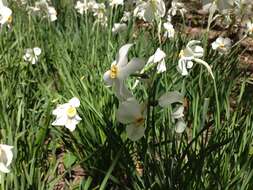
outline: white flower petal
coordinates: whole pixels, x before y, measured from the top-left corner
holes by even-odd
[[[114,25],[112,29],[112,33],[115,34],[123,32],[127,30],[127,25],[124,23],[114,23]]]
[[[2,154],[4,154],[7,160],[6,161],[8,162],[4,163],[7,165],[5,166],[9,166],[12,161],[13,157],[13,151],[12,153],[13,146],[2,144],[1,143],[0,147],[3,152]]]
[[[188,75],[187,66],[187,60],[186,60],[183,58],[179,60],[177,68],[178,72],[183,76],[184,76]]]
[[[10,171],[4,163],[0,162],[0,171],[4,173],[9,173]]]
[[[139,70],[140,70],[145,66],[145,62],[141,59],[137,58],[133,58],[126,66],[121,69],[118,75],[119,80],[120,79],[124,79],[128,77],[129,75],[134,73]]]
[[[106,85],[108,86],[112,86],[114,81],[115,80],[111,78],[111,71],[109,70],[105,72],[103,78],[105,82]]]
[[[35,55],[38,56],[41,54],[41,49],[38,47],[37,47],[33,48],[33,50]]]
[[[78,121],[74,119],[68,119],[65,125],[66,129],[67,128],[72,132],[75,130],[76,126],[77,125],[79,121]]]
[[[70,99],[68,103],[72,106],[75,107],[79,107],[80,105],[80,100],[76,97],[72,97],[74,98]]]
[[[63,126],[67,123],[68,119],[67,115],[65,114],[63,115],[62,115],[56,118],[56,120],[51,124],[54,126]]]
[[[128,138],[132,140],[132,141],[136,141],[143,137],[145,133],[145,128],[142,126],[136,126],[135,124],[131,124],[127,126],[126,127],[126,131]]]
[[[135,121],[136,118],[138,118],[142,117],[141,109],[141,105],[138,103],[136,99],[132,98],[120,103],[119,106],[119,107],[116,113],[116,119],[120,122],[124,124],[128,124]]]
[[[186,127],[186,124],[183,119],[179,119],[176,124],[175,128],[175,132],[178,133],[183,133]]]
[[[33,64],[36,64],[37,62],[35,57],[34,56],[31,60],[32,65]]]
[[[186,63],[186,67],[187,69],[191,69],[193,66],[193,62],[191,61],[187,61]]]
[[[217,41],[215,41],[211,44],[212,48],[212,49],[216,50],[220,45]]]
[[[192,47],[193,53],[194,51],[194,56],[198,58],[199,58],[203,57],[204,53],[204,49],[200,46],[196,45],[197,46]]]
[[[166,71],[166,66],[164,58],[157,66],[157,73],[162,73]]]
[[[175,113],[174,111],[171,115],[173,119],[178,119],[183,117],[184,115],[184,106],[182,105],[180,106],[177,108],[176,107]]]
[[[164,94],[159,98],[158,102],[161,107],[166,107],[172,104],[177,102],[179,103],[183,103],[184,97],[182,94],[177,91],[170,91],[172,92],[168,92]]]
[[[153,62],[156,63],[157,63],[164,59],[166,56],[165,52],[163,51],[159,48],[158,48],[155,53],[154,55],[154,59]]]
[[[120,48],[118,53],[116,57],[116,60],[118,67],[122,67],[126,65],[128,63],[128,59],[127,56],[129,49],[134,45],[132,44],[127,44],[125,45]]]
[[[157,0],[156,4],[157,2],[157,12],[159,17],[163,17],[165,15],[166,11],[166,9],[165,4],[163,0]]]
[[[115,94],[119,100],[120,101],[124,101],[134,96],[132,94],[126,86],[125,84],[124,86],[124,81],[120,80],[115,80],[114,86]]]

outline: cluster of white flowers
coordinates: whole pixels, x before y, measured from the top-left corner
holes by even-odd
[[[23,57],[24,60],[33,64],[36,64],[38,61],[38,57],[41,53],[41,49],[38,47],[34,47],[33,49],[29,48],[25,50],[25,55]]]
[[[163,0],[149,0],[146,2],[143,1],[139,2],[134,11],[134,16],[144,20],[144,21],[148,22],[152,22],[156,17],[161,18],[164,16],[165,16],[166,10],[165,4]]]
[[[35,6],[34,7],[30,6],[29,5],[28,9],[35,13],[39,13],[44,15],[42,16],[48,18],[51,22],[53,22],[57,20],[57,14],[56,10],[53,6],[49,6],[48,2],[45,0],[42,0],[35,2]]]
[[[104,81],[107,86],[113,87],[116,97],[120,100],[118,111],[117,109],[116,119],[120,122],[126,125],[126,133],[129,139],[134,141],[138,140],[144,136],[145,130],[145,125],[144,127],[147,112],[148,102],[139,103],[133,95],[125,84],[125,80],[131,75],[141,70],[140,75],[156,66],[157,72],[158,74],[166,71],[166,65],[165,60],[166,54],[159,47],[154,54],[148,59],[147,64],[141,59],[137,58],[133,58],[129,63],[127,55],[129,50],[134,44],[126,44],[120,48],[115,60],[111,65],[110,70],[106,71],[104,75]],[[184,108],[183,104],[184,96],[180,93],[176,91],[168,92],[162,95],[158,100],[158,104],[163,108],[176,104],[175,109],[171,115],[172,119],[177,121],[175,125],[175,131],[178,133],[182,133],[186,127],[186,123],[184,121]],[[180,104],[178,107],[178,103]]]
[[[88,11],[92,12],[94,17],[96,18],[97,23],[100,23],[101,25],[106,27],[107,25],[107,19],[108,21],[106,7],[104,3],[98,3],[94,0],[85,0],[83,1],[77,1],[75,8],[79,14],[80,13],[82,16],[85,12],[86,15],[88,12]],[[121,1],[117,1],[113,0],[115,1],[111,1],[110,5],[113,6],[121,4]]]

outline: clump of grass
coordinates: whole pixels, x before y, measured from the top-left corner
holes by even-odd
[[[105,87],[102,76],[113,60],[119,47],[127,42],[135,42],[135,47],[130,56],[137,55],[146,59],[157,49],[157,39],[152,31],[139,30],[130,28],[126,35],[112,37],[110,29],[105,29],[93,23],[93,19],[82,17],[75,13],[72,3],[62,2],[57,4],[60,15],[57,23],[50,23],[45,20],[29,16],[20,8],[13,4],[15,14],[13,27],[11,31],[4,27],[0,34],[0,93],[0,106],[1,136],[3,142],[14,145],[15,160],[12,166],[12,172],[7,175],[1,175],[1,189],[53,189],[58,182],[64,179],[66,188],[71,189],[194,189],[250,189],[252,185],[252,157],[249,153],[251,149],[252,129],[252,114],[251,103],[248,97],[250,85],[246,82],[248,77],[238,69],[238,54],[236,50],[225,56],[217,56],[210,50],[206,56],[206,60],[212,67],[217,87],[217,98],[215,94],[214,83],[204,71],[200,76],[201,67],[196,65],[187,80],[179,75],[176,69],[179,51],[187,41],[183,36],[162,44],[164,50],[167,54],[167,72],[159,76],[158,81],[152,87],[153,93],[172,90],[181,90],[185,91],[187,131],[181,135],[174,133],[174,124],[170,115],[170,107],[162,112],[158,107],[150,112],[149,125],[144,138],[137,142],[133,142],[127,139],[124,126],[115,120],[115,112],[119,103],[111,90]],[[79,113],[82,119],[75,132],[71,133],[62,127],[51,127],[53,119],[52,112],[56,104],[64,102],[73,96],[78,96],[81,102]],[[37,65],[30,65],[24,62],[22,58],[25,48],[39,46],[42,50],[42,56]],[[85,172],[85,176],[76,184],[70,183],[71,171],[76,166],[81,166]],[[59,174],[58,165],[63,161],[58,158],[60,153],[71,154],[72,161],[65,169],[63,173]],[[147,98],[149,93],[144,87],[133,92],[140,98]],[[138,39],[132,35],[137,32]],[[217,113],[217,104],[219,108]]]

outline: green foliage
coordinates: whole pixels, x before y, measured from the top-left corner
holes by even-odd
[[[153,32],[130,25],[127,34],[111,36],[111,24],[106,29],[94,23],[90,17],[77,15],[72,1],[61,1],[55,3],[58,13],[58,19],[56,23],[51,23],[44,19],[28,15],[23,8],[13,2],[14,21],[12,29],[3,28],[0,34],[0,108],[1,143],[9,144],[14,146],[14,161],[11,165],[11,173],[1,176],[1,189],[22,190],[53,189],[63,178],[67,189],[180,189],[188,190],[197,189],[238,189],[242,190],[251,189],[253,185],[252,170],[252,140],[252,93],[247,90],[253,87],[246,82],[248,76],[237,68],[238,62],[238,53],[236,49],[226,56],[220,56],[209,50],[204,59],[211,65],[215,76],[217,93],[213,82],[205,70],[197,64],[187,78],[183,78],[176,70],[179,52],[187,42],[184,36],[180,36],[161,45],[167,56],[166,60],[167,72],[159,76],[149,88],[156,100],[164,92],[171,90],[182,90],[185,94],[187,103],[186,110],[187,131],[180,135],[174,133],[174,124],[170,115],[171,107],[162,112],[160,108],[152,109],[146,125],[146,133],[144,138],[137,142],[131,142],[126,138],[125,127],[115,120],[115,112],[118,106],[118,102],[111,89],[104,86],[103,74],[110,66],[119,48],[127,42],[134,42],[135,46],[130,53],[130,57],[136,55],[146,60],[157,49],[157,38]],[[82,120],[73,133],[63,127],[54,127],[50,124],[53,122],[52,110],[59,104],[64,103],[75,95],[82,102],[78,112]],[[43,50],[38,63],[34,66],[23,61],[24,49],[39,46]],[[81,166],[85,173],[78,185],[72,183],[69,174],[75,166]],[[134,92],[140,100],[148,97],[149,92],[144,88],[140,86]],[[59,166],[62,161],[60,157],[61,152],[65,154],[63,158],[65,169],[63,173],[59,173]],[[129,85],[133,84],[136,78],[131,78]],[[117,14],[122,14],[120,9]],[[114,20],[118,21],[116,16]]]

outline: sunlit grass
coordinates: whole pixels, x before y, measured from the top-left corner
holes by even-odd
[[[115,114],[118,102],[111,89],[104,85],[103,74],[110,66],[119,48],[128,42],[136,44],[130,52],[130,58],[137,55],[147,60],[159,46],[157,37],[152,30],[146,30],[130,24],[128,33],[116,36],[111,35],[112,24],[105,28],[93,23],[91,18],[78,15],[73,8],[75,4],[62,1],[56,4],[59,15],[58,21],[54,23],[27,15],[22,7],[18,7],[13,2],[14,16],[13,29],[3,28],[0,34],[0,110],[1,142],[14,146],[14,161],[11,166],[11,173],[5,175],[1,174],[1,189],[15,189],[19,190],[38,189],[54,189],[55,185],[64,180],[66,189],[215,189],[249,189],[253,187],[252,174],[252,157],[249,153],[251,148],[252,130],[252,116],[251,85],[246,82],[247,78],[246,74],[238,69],[238,50],[234,49],[230,54],[222,56],[215,54],[213,50],[208,50],[205,59],[211,66],[216,80],[218,100],[215,96],[214,83],[209,74],[200,65],[196,65],[187,78],[182,77],[176,70],[179,51],[189,42],[186,37],[180,34],[174,39],[161,45],[167,56],[166,60],[167,72],[157,77],[150,89],[145,88],[140,85],[134,92],[140,100],[147,99],[151,91],[155,100],[165,91],[176,90],[184,92],[186,97],[185,101],[187,130],[181,135],[175,133],[170,108],[163,111],[159,107],[151,110],[144,138],[137,142],[133,142],[127,139],[124,126],[115,120]],[[65,102],[74,96],[78,97],[81,102],[79,114],[82,119],[73,133],[62,127],[57,127],[50,125],[53,121],[52,111],[57,105]],[[37,65],[32,65],[25,62],[22,58],[26,48],[32,48],[37,46],[43,50]],[[85,176],[75,185],[71,179],[71,170],[77,166],[82,166]],[[65,155],[65,170],[61,173],[58,168],[64,160],[59,154]],[[135,78],[133,77],[128,84],[133,85]],[[122,14],[121,10],[116,14]]]

